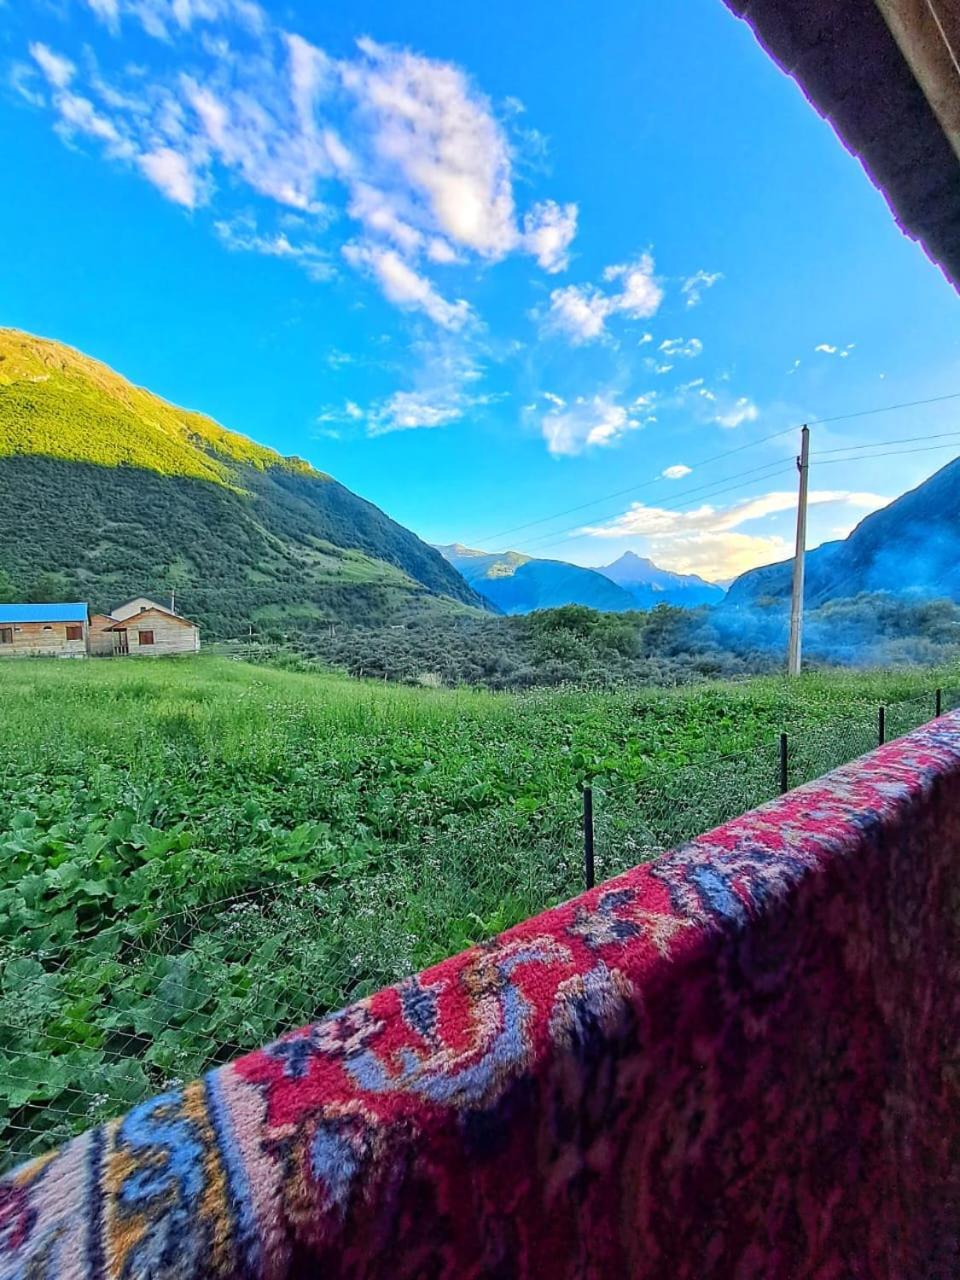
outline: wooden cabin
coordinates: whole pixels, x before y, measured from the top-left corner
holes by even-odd
[[[117,607],[110,615],[95,615],[91,618],[90,637],[90,652],[95,655],[110,656],[159,656],[199,652],[200,645],[199,628],[193,623],[147,597],[139,597]]]
[[[51,656],[69,658],[82,658],[88,655],[88,606],[83,602],[68,603],[0,604],[0,658],[14,656]]]
[[[120,606],[110,614],[96,613],[91,616],[85,603],[0,604],[0,656],[47,656],[66,657],[107,656],[158,656],[197,653],[200,647],[199,629],[195,624],[148,598],[141,597]]]

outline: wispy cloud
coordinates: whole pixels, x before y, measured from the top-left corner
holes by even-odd
[[[747,396],[740,396],[727,407],[714,415],[713,420],[722,427],[730,429],[736,428],[747,422],[755,422],[759,415],[759,410],[755,403]]]
[[[856,343],[850,343],[844,346],[840,346],[824,342],[815,346],[814,352],[830,356],[837,356],[842,359],[847,359],[856,346]]]
[[[452,303],[443,298],[427,277],[421,274],[405,260],[397,250],[369,243],[344,245],[343,256],[352,266],[366,271],[375,278],[386,298],[403,309],[421,311],[442,328],[452,330],[462,329],[471,319],[473,314],[468,303],[462,299]]]
[[[797,499],[795,492],[775,491],[717,507],[707,504],[685,511],[670,510],[635,502],[624,514],[600,525],[583,527],[578,533],[592,538],[605,539],[636,538],[658,564],[678,572],[699,573],[714,580],[725,579],[772,560],[784,558],[789,552],[789,542],[778,534],[754,534],[741,532],[743,526],[795,509]],[[809,495],[809,504],[854,508],[861,515],[886,505],[890,499],[879,494],[842,490],[814,490]]]
[[[434,339],[425,339],[414,343],[414,361],[405,387],[364,407],[350,399],[342,406],[327,406],[317,418],[318,423],[357,427],[362,422],[369,436],[378,436],[394,432],[445,427],[463,419],[469,412],[478,410],[500,399],[500,394],[480,392],[479,385],[483,378],[483,369],[470,348],[458,334],[444,334]]]
[[[189,31],[196,26],[226,21],[236,21],[253,32],[261,31],[267,22],[263,9],[251,0],[86,0],[87,6],[115,36],[120,33],[122,20],[128,20],[141,27],[146,34],[158,40],[169,41],[177,34]]]
[[[661,473],[662,477],[671,480],[679,480],[692,473],[692,468],[683,464],[677,464],[665,468]]]
[[[279,231],[264,234],[259,231],[256,221],[251,215],[242,215],[230,220],[219,220],[214,223],[214,229],[221,242],[231,251],[248,252],[295,262],[311,279],[319,281],[328,280],[337,274],[327,250],[310,240],[291,240],[286,231]],[[352,358],[337,352],[341,364]],[[328,358],[328,363],[333,363],[333,353]]]
[[[61,89],[67,86],[76,72],[76,65],[67,58],[57,54],[46,45],[40,42],[30,43],[29,52],[50,85]]]
[[[443,329],[461,328],[473,314],[466,300],[448,301],[436,274],[472,259],[492,263],[514,254],[529,255],[550,275],[566,269],[577,226],[578,206],[548,198],[518,210],[514,189],[513,153],[504,124],[463,68],[363,37],[350,57],[335,57],[296,33],[283,30],[252,0],[85,0],[122,49],[128,28],[137,26],[161,43],[156,57],[138,47],[137,67],[122,57],[112,76],[103,72],[89,53],[76,60],[44,43],[30,46],[36,77],[50,92],[40,95],[20,70],[20,93],[49,107],[63,136],[99,140],[107,156],[127,162],[169,200],[190,211],[212,205],[215,229],[225,245],[288,258],[321,280],[319,244],[300,252],[282,228],[245,235],[223,232],[240,216],[235,200],[259,196],[277,211],[294,211],[315,222],[310,231],[325,234],[324,248],[375,282],[387,299],[402,309],[418,311]],[[186,47],[171,58],[164,47],[177,41]],[[329,200],[334,200],[341,221],[330,218]]]
[[[669,358],[681,357],[686,358],[694,358],[702,354],[703,344],[701,340],[697,338],[684,339],[679,338],[667,339],[660,343],[658,350]]]
[[[561,206],[550,199],[537,205],[524,216],[524,230],[523,239],[526,250],[533,255],[544,270],[552,274],[566,269],[569,264],[569,249],[577,231],[578,207],[572,202]]]
[[[687,278],[681,283],[680,290],[685,299],[685,305],[689,308],[699,305],[702,300],[703,293],[723,279],[723,274],[719,272],[710,272],[700,269],[693,275]]]
[[[564,286],[551,292],[549,310],[543,322],[544,332],[562,334],[574,345],[582,345],[602,338],[606,331],[607,320],[618,314],[629,319],[649,318],[656,313],[663,299],[663,290],[655,275],[654,261],[650,253],[643,253],[636,260],[607,267],[602,275],[606,283],[621,286],[612,290],[604,290],[593,284]]]
[[[554,407],[540,416],[540,429],[550,453],[559,456],[575,456],[593,447],[606,447],[614,444],[629,432],[639,429],[650,421],[648,410],[650,401],[643,397],[638,398],[629,409],[620,403],[612,392],[603,392],[588,396],[578,396],[569,403],[549,394],[544,397],[553,402]]]

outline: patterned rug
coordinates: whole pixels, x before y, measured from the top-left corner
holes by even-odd
[[[5,1280],[197,1280],[201,1277],[582,1280],[605,1277],[946,1280],[960,1275],[960,714],[934,724],[476,948],[299,1031],[22,1167],[0,1184],[0,1276]]]

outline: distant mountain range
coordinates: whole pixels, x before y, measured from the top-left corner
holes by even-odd
[[[10,329],[0,332],[0,588],[21,598],[82,599],[101,610],[119,599],[145,595],[163,599],[175,587],[180,609],[219,635],[245,634],[249,626],[310,627],[328,620],[384,621],[410,608],[484,607],[483,601],[441,555],[380,510],[302,460],[279,455],[197,413],[181,409],[124,379],[105,365],[62,344]]]
[[[946,597],[960,602],[960,458],[947,464],[924,483],[864,519],[845,540],[826,543],[806,554],[805,602],[810,607],[864,593],[883,591],[906,596],[927,598]],[[754,569],[738,577],[729,588],[726,604],[745,607],[761,600],[787,600],[792,588],[792,560]]]
[[[588,568],[561,561],[530,557],[518,552],[492,553],[473,549],[454,543],[435,548],[465,577],[467,583],[505,614],[519,614],[570,604],[586,605],[597,610],[615,612],[652,608],[661,602],[687,606],[719,602],[724,596],[723,590],[694,575],[675,575],[628,551],[609,566]]]

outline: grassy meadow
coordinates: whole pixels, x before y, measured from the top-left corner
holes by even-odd
[[[790,734],[792,784],[805,780],[875,745],[877,706],[885,702],[890,738],[930,717],[937,684],[952,706],[960,672],[936,670],[766,678],[664,689],[600,692],[557,690],[519,695],[409,688],[203,657],[138,663],[23,661],[0,664],[0,701],[5,749],[0,765],[0,1139],[11,1164],[154,1092],[520,920],[581,888],[580,787],[594,781],[599,875],[610,875],[777,793],[777,735]]]

